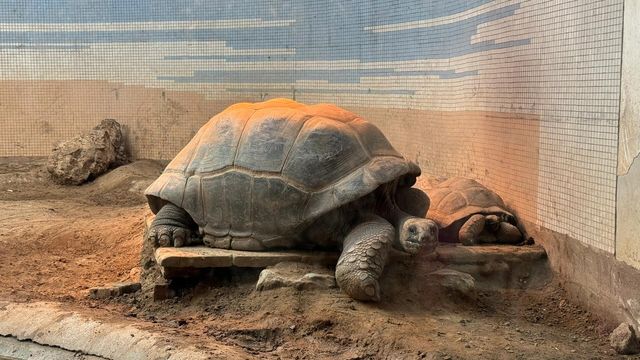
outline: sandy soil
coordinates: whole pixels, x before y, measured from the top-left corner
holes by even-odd
[[[192,344],[205,350],[222,344],[236,348],[250,358],[320,359],[594,359],[615,357],[605,338],[610,328],[590,314],[569,302],[560,288],[553,284],[538,290],[515,290],[481,293],[477,299],[461,299],[437,292],[400,292],[385,296],[379,305],[354,302],[338,290],[298,292],[289,288],[259,292],[253,290],[257,272],[227,272],[212,284],[198,286],[175,299],[153,302],[148,291],[104,301],[92,300],[86,297],[88,288],[138,277],[144,218],[148,213],[141,191],[162,171],[162,165],[154,162],[141,161],[116,169],[87,185],[72,187],[53,185],[42,168],[43,159],[0,157],[0,300],[22,301],[45,300],[61,302],[67,308],[129,322],[133,320],[142,327],[163,333],[169,338]],[[401,289],[406,277],[399,276],[385,281]]]

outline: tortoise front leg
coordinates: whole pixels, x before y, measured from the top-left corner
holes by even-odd
[[[198,227],[188,213],[183,209],[171,203],[166,203],[158,212],[150,227],[148,237],[154,246],[166,247],[173,246],[178,247],[192,245],[199,242],[201,240],[193,234]]]
[[[473,245],[477,245],[479,241],[478,240],[480,235],[484,229],[486,220],[485,215],[477,214],[470,217],[463,225],[460,229],[458,234],[458,238],[461,243],[468,246]]]
[[[379,280],[387,260],[388,252],[395,235],[395,229],[388,221],[376,216],[355,226],[346,237],[343,244],[343,250],[336,267],[336,280],[341,289],[354,299],[365,301],[380,301],[380,291]]]

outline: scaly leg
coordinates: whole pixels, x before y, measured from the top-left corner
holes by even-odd
[[[198,227],[187,212],[183,209],[178,207],[171,203],[166,203],[158,212],[150,227],[148,237],[154,246],[167,247],[173,246],[178,247],[192,245],[201,241],[193,234]]]
[[[498,243],[507,244],[517,244],[523,241],[523,235],[517,227],[507,222],[500,222],[498,230],[496,232],[496,238]]]
[[[341,289],[354,299],[365,301],[380,301],[380,291],[379,280],[387,260],[388,252],[395,235],[395,229],[388,221],[376,216],[357,225],[349,232],[344,241],[343,250],[336,267],[336,280]]]
[[[458,237],[460,242],[464,245],[474,245],[478,244],[478,240],[480,235],[484,229],[486,220],[485,215],[477,214],[470,217],[463,225],[459,231]]]

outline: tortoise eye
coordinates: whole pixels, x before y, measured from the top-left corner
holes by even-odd
[[[415,226],[411,226],[409,227],[409,231],[411,234],[415,234],[416,232],[416,228]]]

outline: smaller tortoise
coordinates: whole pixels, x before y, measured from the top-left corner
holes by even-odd
[[[517,226],[516,217],[506,210],[505,204],[501,197],[474,180],[465,178],[456,177],[434,184],[431,189],[427,189],[431,202],[428,217],[436,222],[440,228],[439,240],[449,242],[460,242],[464,245],[475,245],[481,243],[491,243],[514,244],[522,242],[523,235]]]

